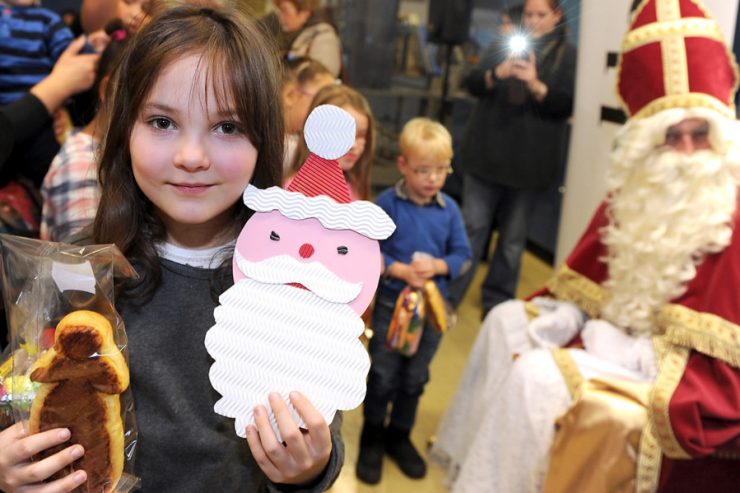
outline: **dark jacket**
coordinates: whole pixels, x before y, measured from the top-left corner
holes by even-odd
[[[461,163],[466,173],[490,183],[508,186],[517,189],[542,190],[553,184],[567,145],[567,120],[572,112],[575,74],[576,52],[574,47],[566,43],[561,33],[555,32],[538,39],[533,48],[537,61],[538,78],[548,86],[548,93],[542,102],[537,102],[522,82],[514,78],[495,81],[491,89],[486,89],[484,75],[486,70],[494,68],[504,60],[508,53],[503,40],[497,40],[483,54],[480,61],[462,82],[470,93],[479,98],[468,124],[461,151]]]

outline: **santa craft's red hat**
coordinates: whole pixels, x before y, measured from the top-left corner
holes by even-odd
[[[275,186],[262,190],[248,184],[243,196],[245,205],[257,212],[268,212],[276,210],[285,216],[297,220],[316,218],[328,229],[341,230],[351,230],[373,239],[385,239],[394,231],[395,225],[388,215],[379,207],[369,201],[351,201],[348,187],[337,159],[349,151],[355,139],[355,120],[350,114],[336,106],[323,105],[314,109],[304,124],[304,137],[311,153],[291,182],[287,191]]]
[[[336,159],[348,152],[354,142],[355,134],[355,121],[351,116],[339,108],[331,105],[324,105],[316,108],[309,116],[304,126],[304,135],[310,154],[297,173],[287,188],[288,191],[301,193],[308,197],[314,197],[322,195],[328,196],[338,203],[350,203],[351,199],[348,186],[341,169]]]
[[[734,94],[737,88],[739,76],[736,61],[726,44],[719,27],[700,0],[644,0],[634,12],[630,29],[624,38],[618,74],[618,93],[629,116],[636,118],[647,117],[665,109],[705,107],[719,112],[731,118],[735,119]]]

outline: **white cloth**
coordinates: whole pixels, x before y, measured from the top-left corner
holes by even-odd
[[[443,417],[431,455],[433,460],[447,467],[447,483],[453,493],[484,492],[521,493],[541,491],[546,474],[555,421],[572,404],[569,392],[549,349],[536,348],[531,337],[532,333],[540,334],[540,339],[553,340],[566,337],[558,334],[558,328],[573,335],[583,328],[584,319],[563,302],[538,304],[542,315],[531,322],[527,319],[524,302],[516,300],[497,305],[486,317],[451,405]],[[650,377],[580,350],[569,350],[584,379],[610,377],[643,382]],[[624,344],[645,348],[643,343],[625,335]],[[514,361],[511,355],[519,353],[519,357]]]

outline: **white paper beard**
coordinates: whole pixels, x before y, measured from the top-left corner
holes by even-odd
[[[358,297],[362,289],[363,283],[353,283],[343,280],[319,262],[302,262],[288,255],[281,255],[267,258],[258,262],[249,261],[236,251],[235,256],[240,271],[247,277],[267,284],[280,284],[299,283],[325,300],[336,303],[349,303]]]
[[[214,312],[216,323],[206,334],[205,345],[214,362],[209,373],[212,386],[223,396],[213,407],[218,414],[236,419],[235,429],[238,436],[245,437],[245,425],[254,424],[253,409],[258,403],[266,406],[270,421],[278,439],[282,439],[268,401],[268,394],[275,391],[282,396],[299,426],[306,426],[288,400],[290,391],[300,390],[330,424],[337,410],[353,409],[363,401],[366,390],[366,378],[370,364],[368,355],[359,339],[364,329],[363,321],[348,305],[328,302],[306,290],[286,285],[261,283],[251,279],[243,279],[222,294],[219,300],[221,304]]]

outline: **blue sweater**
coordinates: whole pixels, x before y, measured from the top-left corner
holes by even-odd
[[[60,55],[73,39],[73,34],[56,13],[42,7],[16,7],[0,6],[0,105],[5,105],[19,98],[33,86],[49,74]]]
[[[441,192],[428,205],[418,205],[407,198],[403,190],[403,179],[394,187],[388,188],[377,197],[376,202],[395,222],[396,230],[389,238],[380,242],[380,247],[385,263],[386,271],[393,262],[410,263],[414,252],[424,252],[436,258],[442,259],[448,264],[449,274],[445,276],[436,276],[434,280],[444,297],[447,293],[447,285],[449,280],[459,275],[463,267],[468,268],[472,256],[459,207],[452,198]],[[395,298],[405,286],[405,282],[399,279],[383,276],[377,294]]]

